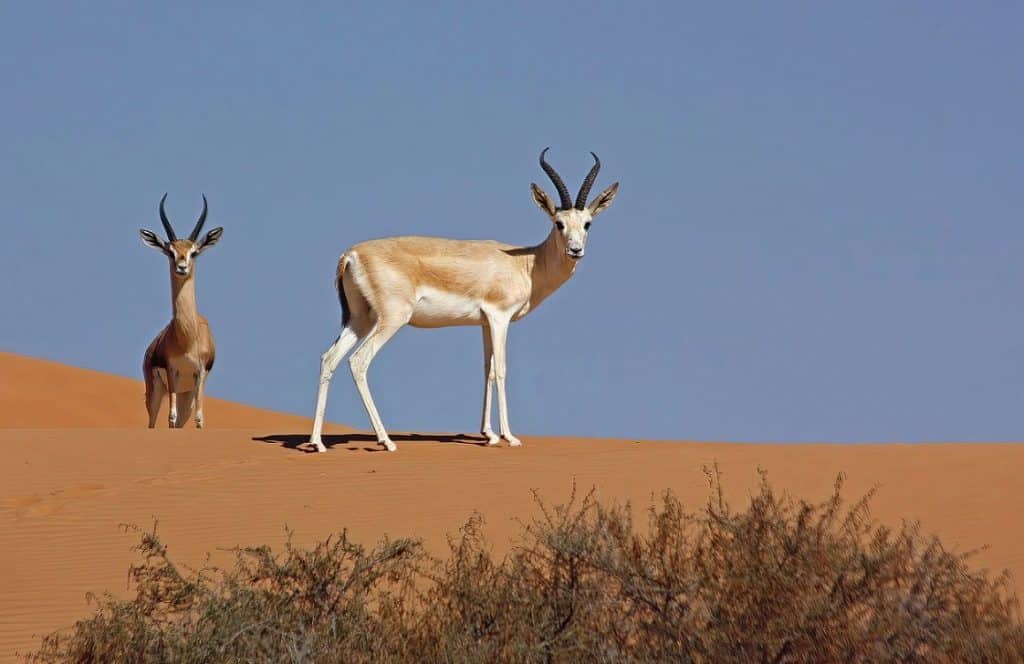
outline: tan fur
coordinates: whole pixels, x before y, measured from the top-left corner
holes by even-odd
[[[463,241],[430,237],[404,236],[367,241],[353,246],[338,260],[338,285],[366,300],[375,312],[408,309],[412,314],[408,323],[415,327],[441,327],[451,325],[480,325],[485,321],[484,308],[505,311],[512,310],[512,320],[516,320],[535,308],[573,274],[576,263],[565,256],[557,241],[557,234],[553,231],[544,243],[531,247],[517,247],[494,241]],[[484,306],[465,319],[457,319],[445,325],[416,320],[416,306],[424,291],[429,288],[479,302]],[[356,272],[345,269],[348,261],[354,255],[357,262]],[[361,274],[366,281],[361,287],[354,274]]]
[[[144,356],[143,370],[146,386],[146,404],[149,416],[149,427],[154,428],[162,395],[166,393],[169,400],[169,426],[182,428],[193,410],[198,428],[203,426],[203,395],[206,377],[214,365],[216,349],[208,321],[197,310],[195,288],[195,269],[192,252],[200,250],[197,244],[187,240],[176,240],[166,244],[172,289],[172,320],[156,336],[149,345]],[[178,273],[177,265],[187,264],[188,272],[184,275]]]
[[[355,383],[379,442],[392,452],[396,447],[386,432],[369,390],[367,370],[377,352],[404,325],[425,328],[477,325],[483,330],[485,387],[481,432],[492,446],[500,441],[490,426],[491,388],[497,386],[500,434],[512,447],[521,444],[509,428],[505,386],[507,330],[509,323],[526,316],[572,276],[584,250],[591,219],[611,204],[619,185],[608,186],[588,207],[559,209],[539,186],[531,186],[535,203],[552,219],[552,229],[543,243],[525,248],[487,240],[470,241],[418,236],[389,237],[355,244],[340,257],[336,272],[336,282],[345,317],[341,333],[321,358],[321,374],[310,441],[319,452],[326,451],[321,434],[330,381],[343,356],[355,348],[349,360]]]

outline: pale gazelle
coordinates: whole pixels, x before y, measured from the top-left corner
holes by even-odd
[[[619,183],[612,184],[587,206],[588,194],[601,166],[597,154],[573,204],[563,180],[544,158],[547,148],[540,155],[540,164],[558,190],[560,201],[558,207],[538,185],[531,184],[533,200],[554,222],[546,239],[537,246],[517,247],[494,241],[471,241],[409,236],[378,239],[357,244],[340,256],[336,272],[336,286],[342,310],[342,330],[337,339],[323,355],[311,442],[320,453],[326,451],[321,435],[330,379],[344,355],[362,341],[349,360],[355,383],[380,444],[392,452],[397,448],[386,432],[372,398],[367,381],[367,369],[380,348],[404,325],[427,328],[477,324],[483,328],[485,386],[481,432],[492,446],[500,443],[490,424],[492,387],[497,383],[500,434],[512,447],[522,444],[510,431],[505,387],[507,330],[510,323],[525,316],[570,278],[583,255],[592,218],[612,204]]]
[[[203,194],[203,208],[198,220],[188,239],[178,239],[165,213],[166,192],[160,202],[159,210],[161,222],[167,235],[166,243],[155,232],[140,228],[140,235],[146,244],[162,251],[168,258],[170,268],[173,316],[171,321],[151,342],[144,355],[143,370],[146,388],[146,405],[149,416],[149,427],[154,428],[163,394],[169,394],[169,408],[168,419],[170,427],[182,427],[194,410],[196,427],[203,428],[203,398],[206,379],[215,361],[215,346],[207,319],[197,312],[195,289],[195,259],[203,251],[217,243],[223,232],[221,226],[209,231],[201,241],[197,241],[207,215],[207,200]]]

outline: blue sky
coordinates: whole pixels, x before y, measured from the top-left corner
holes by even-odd
[[[510,331],[509,397],[516,433],[761,441],[958,440],[1020,439],[1024,431],[1024,131],[1024,7],[1018,3],[443,3],[94,3],[4,3],[0,8],[2,261],[7,281],[0,293],[0,348],[138,377],[143,350],[170,315],[169,282],[164,258],[138,241],[138,227],[159,228],[156,205],[166,190],[170,217],[186,229],[208,195],[211,225],[224,225],[224,239],[198,262],[199,309],[210,318],[220,351],[210,394],[307,415],[312,411],[320,354],[337,334],[340,314],[332,282],[337,255],[356,241],[399,233],[537,243],[550,226],[528,196],[531,180],[553,191],[535,162],[541,147],[575,189],[597,151],[605,165],[594,191],[620,180],[616,203],[594,223],[586,257],[571,282]],[[475,431],[483,383],[478,329],[407,330],[400,333],[377,358],[369,375],[384,421],[393,430]],[[366,428],[365,415],[346,370],[335,379],[327,417]]]

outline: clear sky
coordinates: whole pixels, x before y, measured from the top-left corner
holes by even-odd
[[[170,317],[169,279],[165,259],[138,240],[138,227],[160,228],[156,204],[167,190],[170,219],[186,234],[208,194],[209,226],[224,225],[223,240],[198,260],[199,307],[211,321],[219,349],[210,394],[310,416],[321,354],[337,334],[340,314],[332,282],[337,256],[356,241],[394,234],[439,235],[532,244],[544,239],[550,223],[530,200],[531,180],[554,192],[535,161],[543,146],[574,192],[596,151],[605,165],[593,191],[619,180],[620,195],[593,226],[586,256],[572,281],[510,330],[509,410],[516,433],[765,441],[980,440],[1024,438],[1024,5],[1015,2],[833,3],[514,2],[396,3],[7,2],[0,5],[0,212],[5,283],[0,292],[0,348],[139,378],[144,347]],[[405,330],[380,353],[369,375],[385,424],[397,431],[476,431],[483,390],[479,329]],[[331,392],[328,419],[369,427],[348,372],[340,371]]]

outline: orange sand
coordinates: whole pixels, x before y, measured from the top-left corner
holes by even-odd
[[[480,447],[475,436],[395,436],[398,453],[379,452],[372,437],[337,426],[327,426],[328,454],[308,454],[294,446],[308,436],[309,420],[210,398],[206,408],[208,430],[146,430],[141,382],[0,352],[0,444],[4,449],[0,482],[0,661],[36,647],[38,637],[89,613],[85,592],[108,590],[123,595],[136,537],[119,531],[118,523],[134,523],[147,528],[155,519],[174,559],[200,565],[206,552],[236,545],[281,544],[287,524],[301,544],[345,528],[368,543],[384,534],[421,536],[433,551],[442,553],[445,534],[456,530],[475,509],[485,514],[489,538],[501,550],[518,527],[514,519],[532,514],[531,488],[550,500],[565,500],[574,478],[582,491],[596,486],[599,498],[646,504],[652,493],[671,487],[691,506],[703,503],[708,493],[701,466],[718,460],[729,496],[737,507],[757,481],[757,467],[767,468],[774,484],[811,500],[827,497],[837,471],[847,472],[850,500],[879,483],[873,513],[884,522],[916,517],[951,545],[965,549],[990,544],[975,560],[983,566],[1011,569],[1019,580],[1024,569],[1024,537],[1017,509],[1024,504],[1024,444],[858,445],[753,445],[527,437],[521,449]]]

